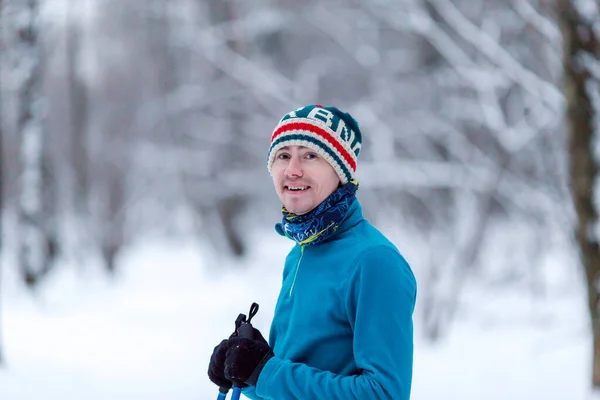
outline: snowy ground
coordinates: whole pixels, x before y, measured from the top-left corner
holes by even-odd
[[[254,300],[262,306],[254,322],[263,332],[267,331],[280,281],[281,262],[290,244],[276,239],[269,250],[252,256],[247,265],[230,272],[217,274],[204,267],[198,248],[190,245],[163,243],[141,246],[124,254],[122,272],[114,282],[104,278],[89,279],[95,274],[91,265],[84,271],[71,270],[53,278],[45,290],[33,298],[16,289],[12,275],[5,273],[3,284],[2,331],[7,365],[0,372],[0,400],[134,399],[157,400],[171,399],[192,400],[216,398],[216,391],[206,377],[206,367],[212,347],[232,330],[233,321],[239,312],[245,312]],[[530,400],[534,399],[588,400],[589,344],[581,293],[572,292],[538,304],[509,293],[483,301],[470,301],[480,305],[457,320],[449,337],[433,346],[422,340],[417,317],[413,400],[455,399],[466,400]],[[481,293],[466,293],[465,301],[478,298]]]

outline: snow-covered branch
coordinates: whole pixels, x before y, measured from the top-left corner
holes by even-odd
[[[231,22],[227,22],[205,28],[201,31],[189,37],[179,39],[186,48],[195,50],[238,83],[250,89],[257,94],[267,95],[290,107],[298,107],[298,103],[294,101],[294,83],[272,68],[267,68],[263,65],[258,65],[252,60],[243,56],[239,53],[232,50],[226,45],[231,33],[242,30],[249,24],[253,23],[252,18],[256,16],[252,14]],[[257,99],[263,103],[267,109],[271,109],[271,103],[257,95]],[[284,24],[285,19],[279,23]]]
[[[545,17],[526,0],[512,0],[511,4],[515,10],[523,19],[534,27],[551,43],[559,43],[561,39],[561,34],[555,22],[552,21]]]
[[[461,13],[451,1],[447,0],[429,0],[430,3],[435,6],[442,18],[460,35],[462,39],[474,46],[480,53],[486,55],[490,61],[501,67],[506,74],[520,84],[525,89],[540,100],[541,102],[546,103],[551,110],[558,111],[564,102],[564,97],[558,88],[551,83],[546,81],[522,65],[495,40],[489,36],[486,32],[478,28]]]

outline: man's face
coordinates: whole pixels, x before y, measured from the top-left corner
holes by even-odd
[[[284,147],[277,151],[271,170],[276,192],[285,207],[289,212],[299,215],[308,213],[315,208],[337,189],[340,182],[338,175],[330,164],[323,158],[311,149],[303,146],[292,145]]]

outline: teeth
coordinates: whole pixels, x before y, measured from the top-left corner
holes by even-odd
[[[304,190],[308,188],[308,186],[304,187],[298,187],[288,186],[288,189],[291,190]]]

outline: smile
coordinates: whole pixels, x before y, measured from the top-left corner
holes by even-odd
[[[287,191],[298,192],[304,191],[310,188],[310,186],[285,186],[285,188]]]

